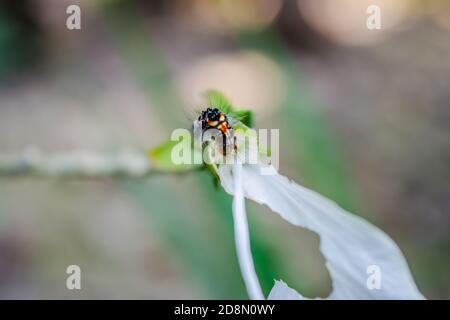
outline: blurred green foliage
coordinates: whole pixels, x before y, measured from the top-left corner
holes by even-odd
[[[35,21],[36,16],[30,11],[31,7],[27,1],[2,1],[0,4],[0,77],[4,77],[12,71],[16,71],[21,69],[26,66],[32,65],[34,61],[41,56],[41,49],[39,45],[40,29]]]

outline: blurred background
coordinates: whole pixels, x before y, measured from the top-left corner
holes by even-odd
[[[325,195],[386,231],[398,244],[407,259],[419,289],[427,298],[450,298],[450,16],[450,2],[443,0],[259,0],[129,1],[23,0],[0,2],[0,153],[20,152],[32,145],[52,153],[79,150],[103,152],[129,148],[144,151],[168,139],[173,128],[190,127],[195,111],[201,109],[203,92],[210,88],[219,89],[236,105],[254,110],[258,128],[280,128],[281,173]],[[196,172],[180,176],[156,175],[143,179],[50,179],[23,177],[0,177],[0,298],[63,298],[237,299],[247,297],[235,255],[231,214],[231,198],[215,186],[207,172]],[[248,203],[249,218],[256,268],[266,295],[276,279],[282,279],[308,297],[326,297],[331,290],[330,278],[318,249],[320,239],[314,233],[291,226],[265,208]],[[82,290],[66,290],[66,267],[74,263],[81,267]],[[66,29],[66,8],[73,3],[81,7],[81,30]],[[367,30],[367,8],[371,4],[380,5],[382,30]]]

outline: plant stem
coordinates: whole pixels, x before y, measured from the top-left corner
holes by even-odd
[[[23,152],[16,154],[0,154],[0,176],[35,175],[39,176],[58,177],[74,176],[79,177],[90,177],[124,176],[137,177],[147,175],[151,170],[150,161],[144,152],[123,151],[114,153],[96,153],[84,151],[72,151],[64,153],[54,154],[48,154],[36,148],[29,148]]]

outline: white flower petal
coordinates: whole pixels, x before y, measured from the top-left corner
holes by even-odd
[[[236,163],[233,168],[234,178],[234,185],[233,214],[236,248],[240,268],[245,285],[250,299],[255,300],[260,300],[265,299],[261,289],[254,266],[251,251],[247,218],[245,208],[245,201],[242,180],[242,164]]]
[[[260,175],[261,166],[255,165],[244,165],[242,169],[243,190],[246,197],[258,203],[267,205],[271,209],[292,224],[303,227],[318,233],[321,239],[320,249],[326,260],[326,264],[331,276],[333,290],[329,299],[424,299],[415,284],[403,255],[395,243],[382,231],[359,217],[347,212],[331,201],[317,193],[303,187],[278,174],[272,175]],[[232,165],[221,165],[218,171],[222,185],[228,193],[233,194]],[[379,268],[381,276],[381,287],[377,289],[367,287],[367,281],[370,276],[367,272],[372,265]],[[273,295],[279,296],[280,289],[279,285]],[[286,298],[293,296],[289,294]]]
[[[287,286],[286,283],[280,280],[279,281],[277,280],[268,297],[269,300],[300,300],[305,299],[303,296],[293,289]]]

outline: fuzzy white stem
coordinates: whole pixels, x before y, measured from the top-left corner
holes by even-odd
[[[233,168],[234,182],[233,214],[234,221],[235,239],[237,254],[242,276],[250,299],[255,300],[261,300],[264,298],[255,269],[251,252],[247,218],[245,207],[245,200],[243,192],[242,179],[242,164],[236,163]]]
[[[0,176],[25,175],[51,176],[56,177],[71,176],[98,177],[119,175],[128,176],[143,176],[149,173],[151,169],[150,163],[148,158],[144,152],[123,151],[119,152],[106,154],[83,151],[72,151],[64,153],[54,154],[48,154],[36,148],[30,148],[23,152],[16,154],[0,154]]]

